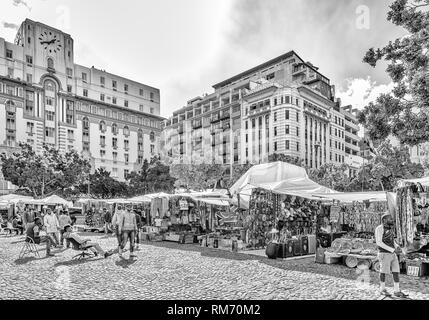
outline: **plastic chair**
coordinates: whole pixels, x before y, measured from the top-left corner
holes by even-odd
[[[28,236],[26,236],[23,247],[22,247],[19,255],[19,259],[22,259],[25,255],[30,253],[33,254],[35,255],[33,256],[40,258],[40,257],[37,246],[36,245],[33,239]]]

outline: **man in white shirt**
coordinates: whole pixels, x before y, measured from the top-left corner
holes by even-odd
[[[59,242],[57,234],[58,234],[59,222],[56,215],[52,213],[52,211],[49,207],[46,211],[47,213],[44,217],[44,227],[46,227],[46,229],[47,235],[53,239],[56,247],[59,246]]]
[[[399,245],[395,242],[393,226],[394,226],[393,218],[388,212],[382,215],[382,224],[375,229],[375,239],[379,250],[378,259],[380,263],[380,293],[384,295],[390,295],[386,289],[385,282],[386,274],[390,274],[392,272],[394,283],[394,296],[402,298],[408,296],[399,290],[399,278],[400,268],[397,254],[403,254],[403,252]]]

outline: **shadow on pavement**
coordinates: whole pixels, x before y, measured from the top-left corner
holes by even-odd
[[[51,258],[46,256],[45,256],[38,258],[34,256],[30,256],[32,257],[24,257],[20,259],[19,258],[14,261],[15,264],[18,265],[23,265],[32,261],[41,260],[45,260],[43,259]]]
[[[66,260],[68,261],[56,262],[58,263],[54,264],[54,267],[63,266],[74,266],[83,264],[88,263],[95,262],[101,259],[104,259],[104,257],[95,257],[97,258],[91,257],[87,257],[89,258],[82,259],[80,260],[76,259]]]
[[[137,259],[131,259],[133,258],[127,259],[121,258],[115,262],[116,266],[122,267],[123,268],[127,268],[136,262],[137,262]]]

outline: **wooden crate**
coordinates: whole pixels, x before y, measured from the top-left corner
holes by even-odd
[[[406,262],[406,269],[407,275],[416,277],[420,277],[429,276],[429,262],[424,262],[420,260],[415,261],[407,259]]]

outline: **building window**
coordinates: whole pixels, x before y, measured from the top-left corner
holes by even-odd
[[[49,97],[46,97],[46,105],[53,106],[53,99]]]
[[[289,125],[286,125],[285,128],[285,134],[289,134],[290,133],[290,129]]]
[[[105,95],[104,94],[100,94],[100,99],[101,101],[105,101]]]
[[[296,135],[299,136],[299,127],[296,127]]]
[[[100,83],[103,87],[105,84],[105,79],[102,75],[100,78]]]
[[[139,105],[139,108],[140,112],[144,112],[144,106],[143,105]]]
[[[73,75],[73,70],[71,68],[67,68],[66,71],[68,77],[72,77]]]
[[[11,59],[13,59],[13,51],[9,49],[6,49],[6,58]]]
[[[128,126],[125,126],[123,130],[124,137],[125,136],[129,136],[130,135],[130,131]]]
[[[83,95],[84,97],[88,97],[88,90],[87,89],[83,89]]]
[[[117,88],[117,81],[113,80],[112,81],[112,87],[115,91]]]
[[[89,129],[89,120],[86,116],[85,119],[84,117],[82,121],[83,125],[83,129]]]
[[[139,95],[142,96],[144,95],[144,90],[140,88],[139,91]]]
[[[27,83],[32,83],[32,74],[27,74],[26,77]]]
[[[87,82],[87,74],[86,73],[82,73],[82,80],[83,82]]]
[[[154,108],[152,106],[150,109],[150,113],[153,114],[154,112]]]
[[[138,157],[138,161],[137,159],[138,164],[142,164],[143,162],[143,156],[139,155]]]
[[[128,90],[128,84],[124,84],[124,90],[127,94]]]
[[[150,92],[150,99],[153,103],[154,99],[154,93],[152,92]]]
[[[277,127],[274,127],[274,136],[277,136]]]
[[[285,113],[285,119],[288,120],[289,120],[289,110],[286,110]]]
[[[116,124],[114,124],[116,123],[112,124],[112,133],[115,135],[119,134],[118,133],[118,128]]]
[[[274,151],[277,151],[277,142],[274,142]]]
[[[113,148],[117,148],[118,146],[117,142],[117,138],[112,138],[112,146]]]
[[[67,92],[70,93],[72,92],[72,86],[71,85],[67,85]]]
[[[55,128],[54,130],[54,128],[46,127],[45,130],[45,136],[48,137],[54,137]]]
[[[129,150],[129,140],[124,140],[124,148],[125,150]]]
[[[67,129],[67,134],[68,140],[74,140],[74,131],[69,129],[68,131]]]
[[[47,61],[47,65],[49,69],[54,69],[54,63],[52,58],[48,58]]]
[[[274,112],[274,122],[278,121],[277,120],[277,112]]]
[[[155,145],[151,144],[150,147],[150,152],[152,155],[155,151]]]
[[[126,100],[124,100],[124,106],[127,107],[128,107],[128,101]]]
[[[154,142],[155,140],[155,134],[156,133],[152,132],[150,134],[150,141]]]
[[[299,142],[296,142],[296,148],[298,152],[300,151],[299,144]]]
[[[55,112],[50,111],[46,111],[46,120],[49,121],[54,121],[55,119]]]
[[[115,104],[117,104],[117,98],[115,97],[112,98],[112,103]]]
[[[100,150],[100,157],[103,158],[105,157],[106,153],[106,151],[104,150]]]
[[[117,156],[118,156],[117,152],[113,152],[112,154],[113,158],[113,161],[116,162],[117,160]]]
[[[286,150],[289,150],[290,148],[290,141],[288,140],[286,140],[285,146]]]
[[[102,133],[106,132],[106,123],[104,121],[100,121],[99,126],[99,131],[104,132]]]
[[[299,114],[300,113],[296,112],[296,122],[299,122]]]
[[[126,165],[130,164],[129,163],[129,154],[124,154],[125,162]]]
[[[112,168],[112,177],[116,177],[114,178],[118,177],[118,168]]]
[[[8,68],[8,77],[13,78],[14,76],[14,69],[9,67]]]
[[[29,55],[26,55],[26,63],[29,64],[33,64],[33,57]]]
[[[34,134],[34,123],[30,122],[27,122],[27,133],[31,135]]]
[[[100,146],[105,147],[105,137],[106,136],[102,135],[100,137]]]

